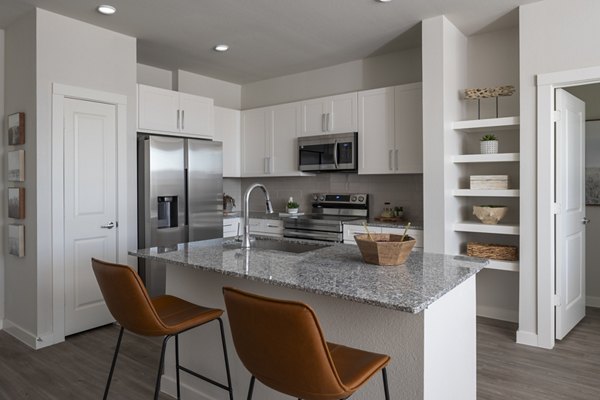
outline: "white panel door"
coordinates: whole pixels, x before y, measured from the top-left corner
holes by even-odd
[[[301,129],[300,136],[304,136],[321,135],[326,133],[326,115],[328,108],[328,102],[329,98],[322,98],[318,99],[310,100],[301,103]]]
[[[556,107],[560,115],[556,128],[556,200],[560,208],[556,218],[556,289],[560,302],[556,309],[556,339],[563,339],[585,315],[585,223],[585,187],[584,183],[585,161],[585,103],[562,89],[557,89],[556,94]]]
[[[241,112],[237,110],[219,107],[214,107],[215,140],[223,142],[223,177],[234,177],[239,178],[241,171],[241,130],[240,122]]]
[[[264,108],[242,111],[242,176],[258,176],[268,174],[270,164],[267,151],[268,142],[267,138],[268,132],[268,111]]]
[[[394,87],[359,92],[358,96],[359,108],[359,127],[358,131],[359,141],[359,174],[389,174],[394,173],[394,140],[395,134],[394,121]]]
[[[213,99],[184,93],[179,93],[179,108],[181,113],[180,118],[180,131],[183,133],[212,138],[214,135],[214,103]]]
[[[92,257],[115,263],[117,254],[117,226],[116,135],[116,108],[112,105],[79,100],[65,99],[64,108],[64,201],[65,235],[65,336],[110,323],[113,319],[106,306],[92,270],[91,261]]]
[[[272,144],[270,147],[271,157],[273,168],[272,173],[276,175],[284,175],[298,172],[298,152],[297,141],[300,109],[298,103],[293,103],[272,107],[271,115],[272,119]]]
[[[149,130],[171,132],[175,133],[179,132],[179,93],[165,89],[142,85],[138,85],[138,126],[140,130]]]
[[[358,128],[357,103],[357,92],[345,94],[330,97],[328,101],[328,107],[326,121],[326,131],[329,133],[341,133],[356,132]]]
[[[397,173],[423,173],[423,135],[422,122],[423,118],[422,103],[422,87],[420,83],[395,87],[395,136],[394,165]]]

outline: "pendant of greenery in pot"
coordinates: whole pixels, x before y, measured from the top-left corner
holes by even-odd
[[[498,152],[498,141],[495,135],[493,134],[485,134],[480,140],[480,153],[483,154],[497,154]]]

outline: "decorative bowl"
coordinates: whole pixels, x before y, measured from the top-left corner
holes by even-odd
[[[488,205],[486,206],[473,206],[473,213],[482,223],[487,224],[496,224],[505,217],[509,207],[503,206]]]
[[[366,263],[387,266],[391,266],[404,264],[408,258],[416,242],[414,238],[407,236],[402,241],[402,235],[388,234],[371,234],[372,241],[367,234],[360,234],[354,236],[356,242],[363,258]]]

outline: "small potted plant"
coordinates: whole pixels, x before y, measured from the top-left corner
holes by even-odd
[[[299,209],[299,205],[298,203],[294,201],[292,197],[290,197],[287,203],[287,204],[286,208],[288,213],[293,214],[298,213]]]
[[[498,152],[498,141],[495,135],[493,134],[485,134],[480,140],[480,150],[481,154],[497,154]]]

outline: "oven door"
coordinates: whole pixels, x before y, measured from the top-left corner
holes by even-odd
[[[348,134],[322,135],[318,136],[298,138],[299,156],[299,171],[357,171],[357,133],[350,133]]]
[[[312,240],[316,240],[341,243],[343,240],[343,234],[338,232],[296,229],[290,228],[285,228],[283,234],[284,238],[290,238]]]

